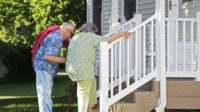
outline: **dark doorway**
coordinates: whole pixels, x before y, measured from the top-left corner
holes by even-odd
[[[131,19],[132,17],[133,19],[133,14],[137,13],[136,12],[136,0],[124,0],[125,4],[124,2],[124,14],[127,21]]]
[[[93,24],[95,24],[98,29],[98,30],[97,34],[101,35],[102,34],[101,27],[101,21],[102,7],[102,0],[93,0]]]

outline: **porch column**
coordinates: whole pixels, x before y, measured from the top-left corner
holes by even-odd
[[[158,42],[157,47],[158,53],[157,64],[157,68],[158,66],[157,71],[158,71],[157,73],[158,75],[157,80],[161,81],[160,82],[160,97],[158,102],[159,102],[157,109],[156,107],[156,112],[164,112],[164,110],[166,106],[166,69],[165,71],[166,67],[166,53],[165,48],[166,50],[165,43],[166,45],[165,40],[165,0],[156,0],[156,13],[158,18],[157,22],[158,20],[157,31],[157,40],[158,38],[157,44]]]
[[[87,0],[87,22],[93,23],[93,0]]]
[[[118,18],[119,20],[118,9],[118,0],[112,0],[112,3],[111,7],[112,5],[111,14],[111,22],[110,31],[118,27],[119,27],[120,24],[119,23]]]
[[[197,42],[198,46],[197,49],[198,49],[197,53],[198,51],[198,56],[196,57],[198,57],[197,61],[198,59],[197,68],[198,73],[200,73],[200,25],[200,21],[198,21],[197,22],[197,32],[196,30],[197,34],[197,40],[198,44]],[[200,18],[200,11],[196,13],[196,18],[199,20]],[[197,82],[198,81],[200,81],[200,74],[196,77]]]

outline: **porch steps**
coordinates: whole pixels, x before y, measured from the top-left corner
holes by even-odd
[[[167,104],[166,108],[169,109],[200,109],[200,81],[186,80],[168,80],[167,83]]]
[[[181,80],[171,80],[167,81],[167,96],[170,97],[185,97],[192,98],[199,97],[200,99],[200,81],[186,80],[185,81]]]
[[[143,104],[129,103],[124,103],[120,104],[121,103],[117,104],[114,104],[117,106],[111,107],[110,112],[149,112],[154,109],[155,104],[154,106],[154,104]]]
[[[200,98],[180,98],[174,97],[170,97],[168,98],[167,99],[167,107],[165,108],[170,109],[200,109]]]
[[[156,104],[157,100],[157,99],[154,92],[150,92],[146,91],[144,92],[136,92],[134,95],[135,98],[134,99],[135,101],[133,102],[136,102],[138,104],[143,104],[147,103],[148,104],[149,103]]]
[[[132,103],[130,102],[127,103],[126,101],[117,103],[113,105],[110,109],[110,112],[149,112],[155,108],[157,103],[157,98],[154,96],[156,96],[154,92],[146,91],[138,91],[134,93],[133,93],[126,97],[129,97],[124,99],[125,100],[132,97],[129,96],[133,95]]]

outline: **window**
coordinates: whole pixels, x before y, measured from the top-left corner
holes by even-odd
[[[131,19],[132,17],[133,19],[133,14],[136,13],[136,0],[124,0],[125,4],[123,5],[125,6],[124,10],[125,8],[124,13],[125,17],[127,21]]]
[[[93,24],[95,24],[95,25],[98,29],[98,30],[97,34],[101,35],[102,31],[101,33],[101,21],[102,7],[102,0],[93,0]]]

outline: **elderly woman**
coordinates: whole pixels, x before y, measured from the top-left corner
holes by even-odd
[[[102,37],[98,35],[96,35],[97,29],[94,24],[90,23],[86,23],[82,25],[80,29],[80,33],[76,35],[71,39],[70,44],[68,48],[68,53],[67,57],[66,70],[69,76],[72,80],[77,82],[77,87],[78,107],[78,112],[86,112],[88,111],[88,107],[95,107],[93,106],[97,103],[96,92],[96,81],[94,76],[95,64],[95,52],[97,48],[100,44],[100,42],[104,41],[108,41],[110,43],[115,40],[121,37],[129,37],[131,33],[127,32],[122,32],[114,35],[110,37]]]

